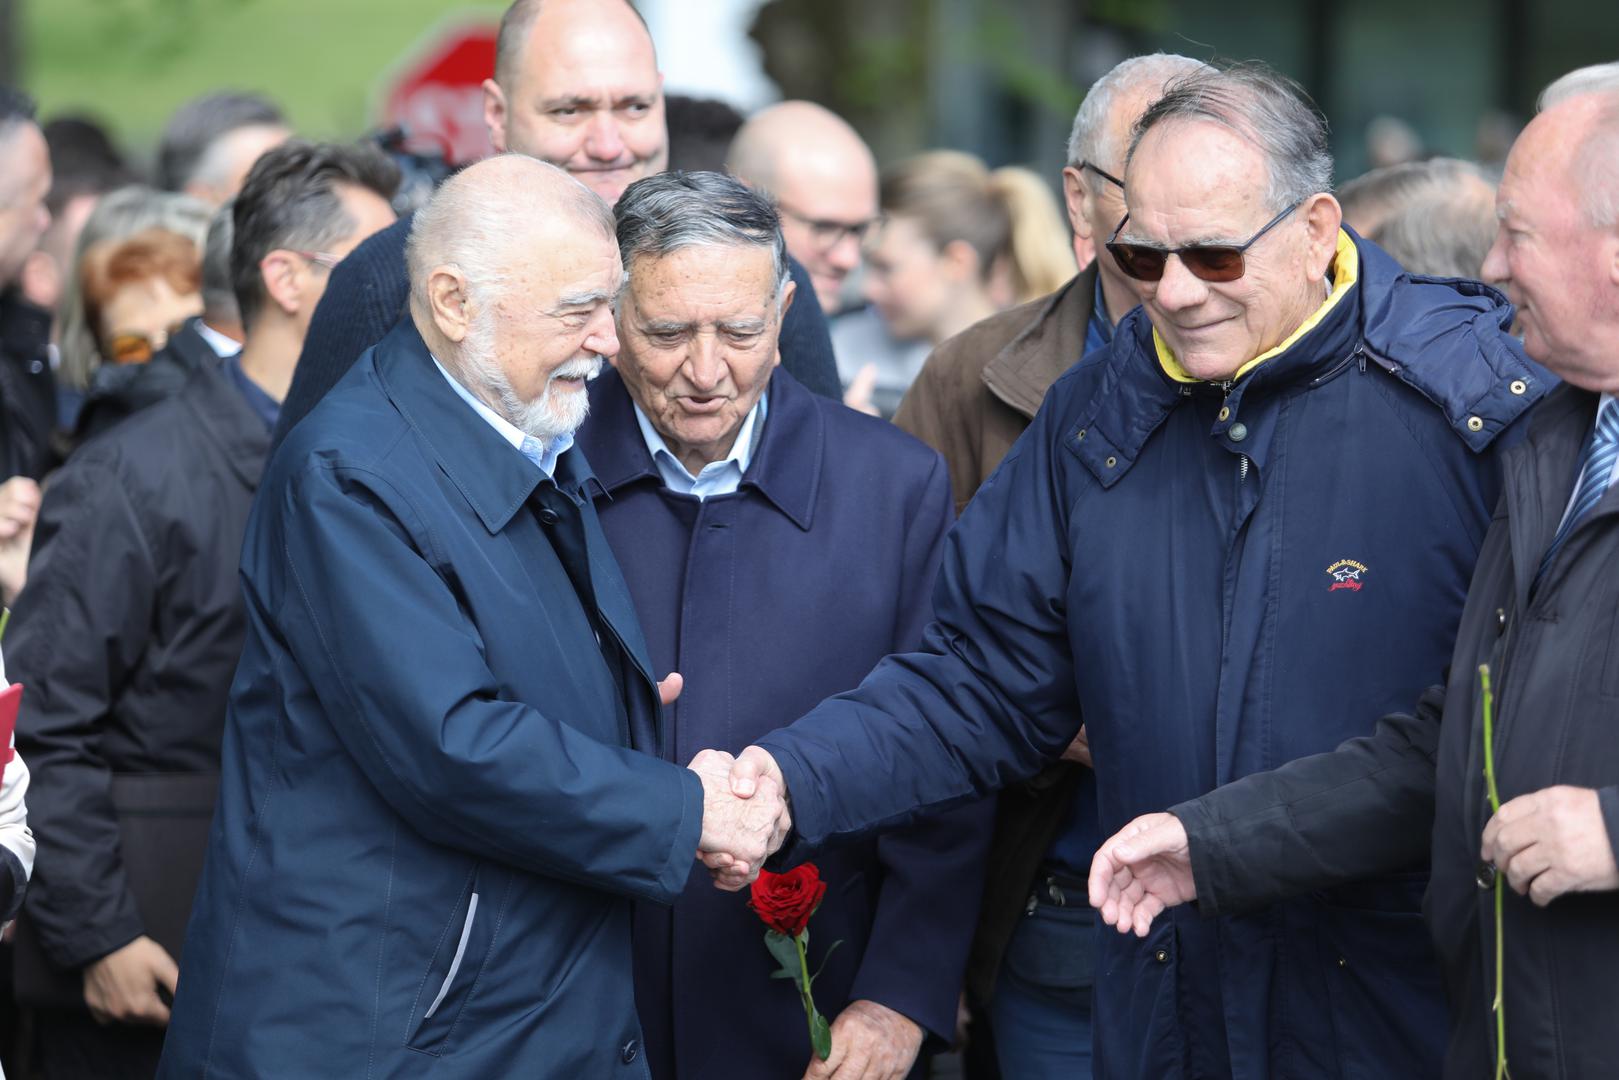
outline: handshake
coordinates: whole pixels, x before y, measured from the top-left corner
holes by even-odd
[[[701,779],[704,793],[704,813],[697,857],[707,867],[719,888],[735,892],[755,880],[765,860],[780,848],[792,826],[782,772],[768,753],[756,747],[748,747],[739,758],[720,751],[704,750],[687,767]]]

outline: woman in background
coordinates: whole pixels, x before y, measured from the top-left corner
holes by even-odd
[[[885,352],[869,343],[834,342],[846,383],[859,377],[875,383],[870,401],[882,415],[891,416],[932,347],[995,312],[1054,291],[1077,273],[1066,222],[1050,189],[1036,174],[1018,166],[989,170],[977,156],[955,151],[933,151],[899,162],[882,173],[879,195],[882,218],[867,252],[863,292],[900,348]]]

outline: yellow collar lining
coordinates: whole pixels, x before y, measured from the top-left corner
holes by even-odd
[[[1233,377],[1233,381],[1241,378],[1261,364],[1285,352],[1318,325],[1358,280],[1358,251],[1346,231],[1339,230],[1333,266],[1333,287],[1324,303],[1291,334],[1279,344],[1242,365]],[[1176,382],[1190,384],[1205,382],[1186,372],[1155,327],[1152,336],[1158,360],[1165,373]]]

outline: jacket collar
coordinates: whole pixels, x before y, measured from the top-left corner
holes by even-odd
[[[384,392],[430,450],[439,465],[492,534],[502,531],[546,477],[459,398],[435,367],[427,347],[413,323],[407,317],[375,347],[374,365]],[[590,467],[577,450],[567,451],[559,458],[553,482],[557,488],[579,502],[586,487],[594,480]]]
[[[1093,310],[1097,272],[1094,262],[1044,301],[1030,325],[1003,348],[985,367],[981,377],[987,388],[1004,403],[1032,419],[1052,384],[1083,355],[1087,328]]]
[[[757,438],[751,461],[740,486],[754,488],[803,531],[811,527],[825,448],[824,420],[811,393],[780,367],[772,374],[768,391],[767,420]],[[581,429],[579,437],[597,471],[600,486],[609,497],[636,482],[663,483],[637,425],[631,397],[616,369],[604,372],[591,386],[591,417]]]
[[[249,406],[242,393],[219,364],[199,370],[188,380],[179,395],[206,439],[217,447],[222,457],[250,492],[257,488],[270,447],[270,436],[261,417]]]

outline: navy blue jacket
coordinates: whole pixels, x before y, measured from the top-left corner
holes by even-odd
[[[406,217],[366,239],[331,272],[330,283],[315,311],[272,443],[275,447],[332,387],[367,348],[381,340],[404,314],[409,291],[404,251],[413,218]],[[842,393],[827,324],[806,271],[796,260],[789,259],[789,270],[797,286],[796,296],[783,321],[780,341],[783,365],[818,394],[840,401]]]
[[[701,831],[702,789],[694,774],[655,757],[657,693],[629,597],[585,491],[594,482],[577,450],[561,455],[554,484],[472,411],[434,367],[414,327],[405,322],[363,358],[272,458],[248,525],[242,572],[249,628],[226,719],[220,794],[160,1073],[167,1078],[338,1077],[366,1078],[648,1077],[633,1004],[630,924],[633,900],[671,902],[685,886]]]
[[[855,693],[826,703],[789,729],[760,740],[785,770],[800,838],[812,844],[972,797],[1031,774],[1069,742],[1083,714],[1095,760],[1103,834],[1237,778],[1370,732],[1379,716],[1409,705],[1447,663],[1472,568],[1500,489],[1495,444],[1551,382],[1505,333],[1513,313],[1501,295],[1477,283],[1411,278],[1379,250],[1344,234],[1337,257],[1335,302],[1229,388],[1176,379],[1142,309],[1125,318],[1110,348],[1091,355],[1055,385],[1033,424],[967,509],[948,545],[924,652],[887,659]],[[1096,974],[1095,1045],[1099,1074],[1111,1077],[1381,1077],[1438,1075],[1446,1028],[1438,968],[1419,913],[1426,868],[1321,892],[1244,916],[1209,918],[1186,906],[1157,921],[1147,939],[1105,933]]]
[[[771,377],[766,421],[738,492],[701,501],[665,488],[636,423],[629,393],[611,370],[591,385],[592,412],[579,437],[607,494],[597,500],[602,526],[620,562],[647,635],[655,671],[681,671],[686,691],[666,714],[666,753],[679,764],[708,746],[736,752],[785,718],[803,713],[826,696],[854,687],[884,654],[917,646],[932,612],[929,598],[953,511],[947,468],[939,455],[892,426],[811,394],[783,370]],[[908,1016],[937,1037],[949,1041],[981,889],[991,805],[979,802],[883,837],[824,853],[817,862],[829,894],[811,924],[811,963],[841,939],[815,988],[817,1006],[832,1018],[851,1000],[870,999]],[[739,896],[720,892],[697,873],[672,911],[643,903],[636,912],[637,1000],[655,1078],[799,1077],[811,1058],[803,1011],[790,983],[769,980],[774,966],[763,943],[763,926]]]

